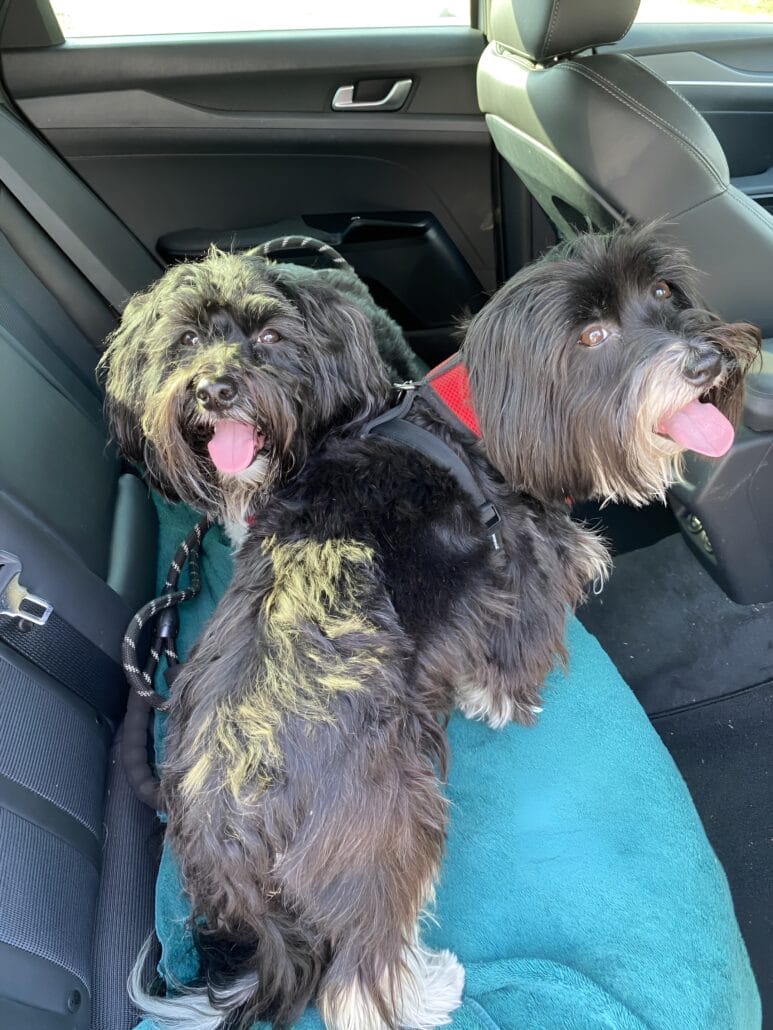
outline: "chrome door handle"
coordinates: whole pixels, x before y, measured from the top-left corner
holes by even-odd
[[[394,111],[400,109],[405,102],[411,89],[413,80],[409,78],[396,80],[382,100],[354,102],[355,85],[340,86],[334,96],[331,109],[339,111],[363,111],[367,110],[382,111]]]

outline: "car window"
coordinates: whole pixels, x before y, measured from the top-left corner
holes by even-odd
[[[667,22],[695,23],[773,21],[773,0],[642,0],[636,20],[638,22],[656,23]]]
[[[310,29],[412,26],[470,26],[470,0],[369,0],[368,4],[359,0],[285,0],[276,4],[250,2],[246,0],[219,0],[214,4],[193,4],[188,0],[134,0],[130,3],[107,3],[103,0],[53,0],[52,6],[65,38],[182,34]]]

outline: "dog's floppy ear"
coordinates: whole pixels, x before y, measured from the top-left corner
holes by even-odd
[[[158,317],[157,304],[157,291],[154,284],[149,290],[133,296],[128,302],[118,327],[107,337],[105,349],[97,365],[97,379],[105,391],[105,414],[110,432],[124,456],[131,462],[139,463],[143,462],[144,438],[139,419],[140,413],[144,408],[148,386],[145,380],[148,365],[147,340]]]
[[[553,485],[542,472],[562,459],[553,439],[554,421],[545,392],[534,387],[552,372],[539,364],[547,361],[551,350],[533,334],[549,332],[549,312],[543,318],[534,318],[533,301],[538,291],[531,288],[530,281],[540,274],[540,266],[533,266],[503,286],[469,322],[460,351],[469,376],[472,398],[488,457],[510,485],[545,500],[552,499]],[[545,449],[553,451],[552,460],[546,461]],[[543,284],[539,284],[539,295],[544,297]]]
[[[275,284],[295,308],[305,324],[309,336],[319,347],[314,353],[314,373],[319,389],[315,391],[315,402],[320,408],[320,417],[325,421],[338,415],[343,405],[367,417],[381,405],[390,388],[388,372],[378,350],[371,321],[359,308],[310,270],[308,276],[298,276],[297,270],[291,275],[284,274],[282,265],[276,265],[271,271]]]

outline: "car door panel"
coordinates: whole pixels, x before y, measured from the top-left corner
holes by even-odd
[[[263,239],[276,223],[295,222],[311,233],[336,219],[340,232],[356,228],[360,238],[343,247],[381,300],[412,332],[444,336],[465,308],[474,310],[497,284],[489,136],[476,102],[475,72],[484,37],[473,29],[445,28],[244,34],[205,40],[148,40],[67,44],[38,50],[12,50],[2,54],[5,82],[20,110],[151,251],[170,259],[169,241],[185,235],[222,242]],[[411,89],[400,111],[332,110],[332,100],[341,86],[355,85],[354,102],[379,100],[400,79],[411,79]],[[371,227],[370,241],[363,223],[393,221],[388,241]]]

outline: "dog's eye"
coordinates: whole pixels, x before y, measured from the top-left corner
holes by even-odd
[[[655,299],[662,300],[668,299],[672,293],[671,289],[665,281],[658,281],[652,288],[651,294]]]
[[[261,344],[270,345],[278,343],[281,339],[281,335],[274,329],[270,328],[265,328],[257,335],[257,342]]]
[[[596,347],[603,343],[610,337],[610,331],[600,324],[592,324],[585,327],[579,338],[579,343],[584,346],[591,348]]]
[[[199,335],[194,331],[185,331],[180,338],[180,343],[186,346],[196,346],[199,342]]]

